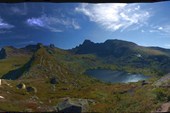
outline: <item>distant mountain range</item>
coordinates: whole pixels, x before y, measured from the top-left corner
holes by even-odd
[[[170,49],[166,49],[157,47],[146,47],[140,46],[132,42],[125,41],[119,40],[107,40],[103,43],[95,43],[89,40],[85,40],[82,44],[72,49],[68,50],[63,50],[56,47],[52,44],[48,46],[44,46],[43,44],[39,43],[36,45],[29,45],[23,48],[16,48],[11,46],[7,46],[1,49],[0,54],[0,61],[4,62],[6,67],[2,70],[0,69],[1,78],[8,79],[34,78],[41,77],[50,77],[54,76],[58,77],[61,81],[66,80],[66,76],[70,78],[70,80],[74,78],[72,75],[76,75],[83,74],[84,71],[88,69],[93,69],[100,68],[116,70],[122,70],[133,73],[140,73],[148,75],[154,75],[152,76],[162,75],[170,72]]]
[[[96,43],[89,41],[91,40],[86,40],[80,45],[72,49],[71,51],[76,54],[95,54],[102,57],[107,56],[111,56],[109,55],[116,57],[120,57],[129,55],[140,54],[145,56],[154,55],[162,55],[169,56],[170,54],[170,49],[166,49],[157,47],[146,47],[140,46],[132,42],[125,41],[114,39],[116,40],[107,40],[103,43]]]

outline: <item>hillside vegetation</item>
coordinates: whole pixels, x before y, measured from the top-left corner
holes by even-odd
[[[108,40],[103,43],[94,43],[88,40],[86,40],[83,44],[70,50],[63,50],[58,48],[53,45],[47,46],[41,44],[33,45],[29,45],[23,48],[5,47],[0,51],[0,66],[5,68],[0,68],[0,75],[3,79],[0,88],[0,107],[0,111],[30,111],[37,112],[58,111],[57,104],[68,98],[73,101],[80,101],[84,99],[82,106],[84,105],[86,100],[89,106],[82,109],[89,112],[112,112],[116,113],[125,112],[146,112],[157,111],[163,103],[170,101],[170,93],[168,86],[170,82],[166,80],[166,85],[155,85],[159,80],[163,80],[162,76],[170,71],[169,65],[170,58],[169,50],[167,50],[149,47],[142,47],[130,42],[115,40]],[[113,84],[109,83],[105,83],[85,75],[84,72],[89,69],[102,69],[121,70],[133,73],[140,73],[153,77],[147,81],[140,81],[136,83],[117,83]]]

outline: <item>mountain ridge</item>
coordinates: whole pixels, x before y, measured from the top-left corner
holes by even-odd
[[[106,68],[116,70],[116,69],[120,70],[124,70],[129,72],[142,73],[148,75],[161,75],[170,72],[170,60],[169,51],[165,49],[155,48],[151,48],[140,46],[132,42],[124,41],[115,39],[117,40],[107,40],[102,43],[95,43],[89,40],[85,40],[82,44],[70,50],[66,50],[60,49],[56,47],[52,44],[45,46],[39,42],[35,45],[29,45],[23,48],[16,48],[9,46],[1,49],[0,53],[5,50],[4,54],[6,60],[13,58],[19,59],[23,54],[23,57],[28,56],[31,58],[20,67],[13,70],[10,70],[10,72],[3,75],[3,78],[16,79],[25,77],[40,77],[44,76],[44,77],[56,75],[61,77],[60,75],[64,76],[69,74],[71,71],[70,75],[75,74],[82,74],[86,69],[101,68]],[[9,77],[16,73],[17,73],[16,77]],[[30,59],[34,57],[33,61]],[[3,55],[0,54],[1,58]],[[29,63],[31,60],[31,64]],[[29,70],[28,72],[27,74],[27,70]],[[57,71],[54,70],[57,69]]]
[[[78,46],[77,46],[74,48],[70,49],[70,51],[76,54],[86,54],[90,53],[94,54],[98,54],[99,56],[103,54],[110,55],[111,51],[112,53],[121,52],[118,56],[119,57],[122,55],[120,54],[125,55],[122,53],[125,53],[125,52],[130,50],[134,55],[136,51],[137,52],[143,52],[145,54],[147,53],[148,55],[151,51],[153,55],[154,54],[159,54],[166,55],[170,55],[170,49],[166,49],[159,47],[160,49],[155,48],[157,47],[150,47],[140,46],[134,43],[129,41],[125,41],[116,39],[109,39],[102,43],[95,43],[89,40],[85,40],[83,43]],[[106,53],[107,51],[110,52],[110,53]],[[102,53],[100,52],[103,51]]]

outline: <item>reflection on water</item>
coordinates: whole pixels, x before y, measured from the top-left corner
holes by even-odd
[[[121,71],[115,71],[103,69],[96,69],[92,70],[88,70],[84,73],[87,74],[89,76],[90,76],[105,82],[117,83],[121,83],[136,82],[141,80],[145,80],[149,78],[149,76],[147,76],[140,74],[132,74]]]

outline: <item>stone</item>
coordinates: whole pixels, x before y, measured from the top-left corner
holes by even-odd
[[[52,77],[50,80],[50,83],[53,84],[57,84],[58,82],[57,78],[56,77]]]
[[[27,92],[30,92],[37,93],[37,89],[34,87],[29,86],[29,87],[26,88]]]
[[[141,86],[143,86],[149,84],[149,83],[144,80],[142,80]]]
[[[96,103],[97,102],[91,99],[88,99],[88,102],[91,104],[95,105]]]
[[[55,111],[60,112],[65,112],[63,113],[67,112],[71,112],[70,111],[74,113],[88,112],[89,105],[88,100],[89,99],[76,99],[66,98],[66,99],[62,101],[59,103],[58,104],[55,108]]]
[[[70,89],[68,88],[62,88],[62,90],[66,90],[65,91]]]
[[[4,97],[2,96],[0,96],[0,99],[4,99]]]
[[[17,85],[17,88],[20,89],[26,89],[26,85],[23,83],[21,83]]]
[[[33,100],[36,101],[40,99],[36,96],[32,96],[30,99],[31,100]]]

